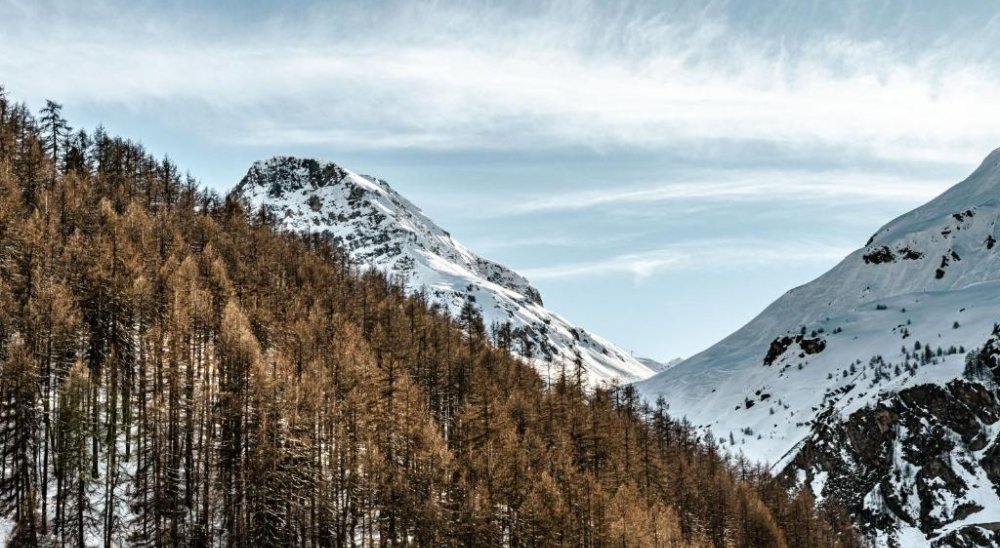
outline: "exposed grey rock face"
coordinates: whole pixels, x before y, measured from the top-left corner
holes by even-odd
[[[980,349],[969,353],[963,376],[942,384],[921,384],[901,391],[843,417],[831,408],[820,414],[810,433],[782,474],[810,486],[818,497],[841,504],[851,512],[873,541],[886,546],[906,547],[929,540],[932,546],[995,546],[1000,544],[1000,525],[990,507],[1000,490],[1000,357],[1000,328]],[[926,540],[907,538],[905,529],[920,530]]]

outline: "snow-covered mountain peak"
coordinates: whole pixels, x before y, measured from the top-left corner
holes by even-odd
[[[524,298],[536,304],[542,304],[540,294],[525,278],[501,265],[477,256],[453,239],[449,233],[439,227],[416,206],[396,192],[384,181],[369,176],[356,174],[333,163],[284,156],[254,163],[233,192],[245,197],[255,209],[264,206],[289,229],[306,232],[325,232],[331,234],[337,243],[346,249],[359,264],[365,265],[373,263],[392,277],[409,284],[418,282],[419,271],[413,267],[417,259],[435,257],[463,271],[520,294]]]
[[[380,179],[358,174],[329,162],[282,156],[254,163],[233,191],[254,211],[264,210],[288,230],[327,234],[346,251],[358,266],[377,269],[412,292],[424,291],[432,302],[438,302],[455,315],[468,302],[474,303],[482,313],[486,325],[510,323],[514,339],[514,350],[537,365],[544,375],[556,376],[562,367],[571,370],[579,362],[591,384],[635,381],[651,376],[653,372],[627,352],[607,341],[572,324],[543,306],[541,295],[524,277],[502,265],[476,255],[430,219],[416,206]]]
[[[987,155],[980,165],[967,179],[956,185],[941,197],[953,194],[957,199],[960,195],[962,199],[967,200],[974,205],[996,202],[1000,191],[1000,148],[997,148]]]
[[[908,232],[920,231],[927,223],[947,216],[962,215],[969,217],[967,211],[974,211],[981,207],[996,207],[1000,202],[1000,147],[989,154],[974,172],[966,178],[929,202],[899,217],[886,225],[875,234],[869,244],[881,243],[898,238]],[[955,221],[962,221],[956,217]]]
[[[946,406],[960,406],[978,390],[961,384],[968,354],[986,343],[1000,314],[1000,152],[993,151],[970,176],[926,204],[899,217],[879,229],[867,243],[813,282],[790,290],[742,328],[710,348],[636,385],[649,401],[663,395],[673,414],[711,431],[727,449],[773,465],[776,472],[795,465],[813,485],[816,496],[837,496],[851,505],[897,520],[896,525],[872,524],[880,533],[880,546],[899,542],[906,530],[920,540],[983,521],[1000,522],[1000,474],[995,478],[997,489],[979,488],[994,480],[984,465],[952,466],[946,471],[963,480],[947,481],[948,493],[939,492],[937,486],[904,486],[901,477],[927,466],[921,474],[942,474],[937,462],[927,461],[901,440],[949,439],[955,434],[918,430],[917,423],[947,420]],[[995,425],[987,421],[980,426],[986,437],[1000,467],[1000,442]],[[981,444],[966,447],[959,461],[986,462]],[[841,447],[837,443],[858,443],[879,440],[881,453]],[[946,499],[955,502],[930,518],[920,512]],[[902,431],[873,426],[873,418],[906,425]],[[911,496],[915,511],[891,498]],[[879,484],[880,473],[897,478]],[[884,462],[884,451],[896,451]],[[916,540],[904,546],[927,545]],[[841,428],[861,428],[845,434]]]

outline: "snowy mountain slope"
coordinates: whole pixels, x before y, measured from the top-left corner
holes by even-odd
[[[728,449],[772,464],[778,471],[795,461],[803,448],[816,441],[817,431],[897,398],[902,391],[923,385],[944,386],[962,375],[967,353],[989,339],[1000,312],[1000,150],[992,152],[972,175],[927,204],[886,224],[862,247],[818,279],[785,294],[744,327],[707,350],[636,386],[649,399],[664,395],[674,416],[686,416],[693,424],[710,429]],[[996,488],[985,488],[992,497],[968,518],[979,523],[1000,523],[1000,500],[995,500]],[[953,517],[923,524],[915,530],[926,543],[960,520]],[[879,544],[892,545],[905,528],[882,528]],[[863,505],[867,510],[886,502],[877,495]],[[812,463],[832,460],[835,450]],[[945,501],[926,501],[933,506],[946,507]]]
[[[265,208],[289,230],[329,234],[359,266],[375,268],[402,284],[409,292],[426,291],[430,300],[444,306],[455,315],[468,300],[480,309],[487,327],[494,323],[510,322],[515,334],[515,351],[535,363],[542,374],[555,376],[562,366],[571,371],[577,360],[581,361],[589,383],[629,382],[649,377],[653,372],[625,351],[600,337],[574,325],[543,306],[540,294],[525,278],[501,265],[478,256],[466,248],[382,180],[356,174],[331,163],[287,157],[277,157],[255,163],[233,191],[254,210]]]

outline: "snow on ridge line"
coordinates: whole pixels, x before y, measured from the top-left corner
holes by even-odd
[[[945,342],[953,338],[958,346],[976,341],[963,335],[975,328],[980,342],[987,335],[994,319],[1000,321],[1000,309],[987,309],[985,303],[964,303],[953,310],[928,311],[919,302],[899,306],[909,311],[877,319],[872,326],[878,333],[855,333],[845,341],[842,335],[873,309],[890,301],[915,301],[923,294],[944,293],[964,302],[963,290],[972,290],[977,285],[1000,279],[1000,149],[993,152],[970,176],[930,202],[885,224],[867,243],[817,279],[788,291],[743,327],[706,350],[636,385],[649,399],[664,395],[675,414],[687,416],[697,424],[727,429],[720,435],[743,428],[745,410],[736,410],[737,405],[759,389],[749,387],[742,377],[763,375],[768,369],[763,363],[771,344],[778,338],[817,331],[829,346],[822,353],[802,355],[803,369],[811,363],[869,361],[874,355],[858,355],[858,340],[883,340],[882,354],[899,353],[903,334],[915,331],[898,323],[915,320],[914,313],[950,318],[946,325],[935,326],[928,337]],[[985,310],[976,326],[953,315],[961,308]],[[751,456],[772,461],[794,445],[791,439],[784,447]],[[800,382],[786,377],[768,381],[787,390]],[[814,388],[821,392],[828,379],[820,378]],[[705,400],[718,400],[718,408],[704,405]],[[952,330],[953,321],[971,329]],[[808,405],[798,413],[814,414]],[[773,420],[767,430],[775,430]],[[792,423],[807,422],[800,418]]]
[[[654,372],[629,353],[602,338],[572,324],[543,306],[541,296],[525,277],[496,262],[478,256],[427,217],[422,210],[379,179],[358,174],[329,162],[281,156],[254,163],[232,193],[245,201],[251,210],[264,209],[288,230],[326,234],[349,253],[351,260],[360,266],[373,268],[396,280],[401,281],[408,292],[424,291],[431,302],[439,303],[455,315],[470,300],[480,311],[486,324],[509,322],[513,330],[515,353],[533,363],[544,376],[580,362],[591,385],[631,382],[649,377]]]
[[[772,465],[775,474],[798,471],[811,478],[816,497],[833,496],[854,505],[857,517],[874,516],[867,525],[879,546],[929,546],[946,535],[974,535],[970,523],[1000,523],[1000,499],[992,496],[988,505],[978,493],[1000,488],[1000,475],[994,476],[994,463],[1000,460],[1000,445],[987,467],[980,440],[953,439],[932,429],[911,435],[889,428],[883,433],[881,421],[920,424],[924,413],[939,420],[975,394],[977,380],[965,378],[966,361],[990,338],[995,324],[1000,322],[1000,149],[993,151],[970,176],[927,203],[885,224],[861,247],[817,279],[788,291],[743,327],[702,352],[635,385],[649,402],[663,396],[671,413],[712,434],[723,450]],[[935,462],[922,462],[929,452],[918,443],[953,445]],[[908,494],[931,506],[928,515],[896,504]],[[953,505],[934,498],[942,495],[935,474],[945,478]],[[994,426],[979,426],[991,443],[999,443]],[[871,491],[867,474],[882,474]],[[890,436],[908,440],[913,446],[887,441]],[[889,463],[878,460],[886,453],[896,457]],[[913,398],[923,398],[921,405],[907,406]],[[844,439],[856,442],[850,450],[845,449]],[[918,523],[919,527],[903,527],[898,523]],[[881,448],[867,455],[866,446]]]

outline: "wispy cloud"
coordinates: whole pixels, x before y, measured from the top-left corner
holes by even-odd
[[[505,9],[477,2],[417,5],[406,3],[366,4],[362,7],[308,5],[309,18],[267,16],[234,24],[220,24],[212,13],[157,11],[150,2],[131,6],[106,1],[84,11],[56,1],[38,9],[28,2],[0,1],[0,49],[19,53],[0,57],[0,73],[16,94],[56,97],[68,102],[111,102],[134,106],[184,103],[182,120],[222,143],[265,145],[299,143],[344,148],[524,148],[559,145],[659,147],[710,140],[767,141],[788,147],[833,146],[886,158],[970,162],[1000,140],[1000,78],[986,57],[959,54],[963,45],[944,41],[915,49],[865,35],[819,33],[816,39],[789,39],[789,46],[734,24],[723,8],[686,9],[634,3],[612,9],[598,2],[557,2],[546,8]],[[780,30],[782,21],[769,18],[759,22],[768,32]]]
[[[524,248],[576,248],[600,246],[606,246],[612,244],[619,244],[638,238],[640,234],[620,232],[600,235],[588,234],[566,235],[550,234],[522,237],[506,237],[500,238],[493,236],[476,238],[469,242],[476,251],[486,253],[501,250]]]
[[[843,200],[890,201],[896,203],[919,203],[929,200],[948,187],[941,181],[862,172],[737,170],[704,174],[683,180],[634,188],[611,188],[573,192],[561,192],[538,195],[494,214],[503,215],[575,210],[631,204],[649,204],[657,202],[690,201],[703,205],[712,201],[823,201],[835,198]]]
[[[690,241],[644,252],[617,255],[594,261],[570,263],[521,270],[531,280],[559,279],[614,274],[633,275],[637,280],[665,271],[684,269],[704,269],[751,268],[798,263],[811,263],[830,264],[848,255],[853,250],[845,246],[835,246],[819,242],[787,241],[783,242],[754,239],[718,239],[714,240]]]

